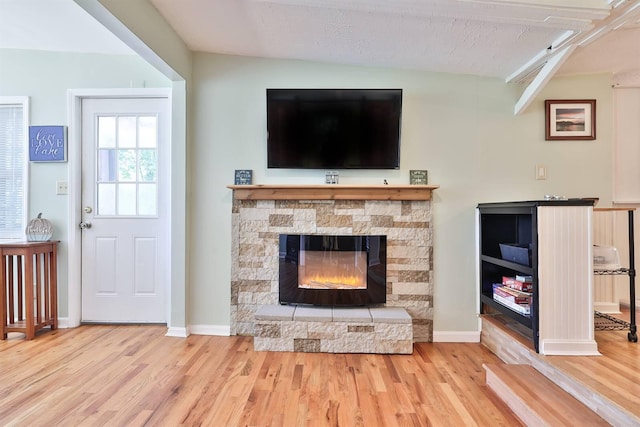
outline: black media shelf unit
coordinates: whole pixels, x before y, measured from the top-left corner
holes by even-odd
[[[481,203],[477,205],[479,226],[479,258],[480,314],[501,314],[513,320],[522,325],[530,331],[530,338],[533,342],[536,352],[539,352],[539,306],[538,289],[539,285],[538,266],[538,206],[593,206],[593,200],[581,199],[571,200],[551,200],[491,203]],[[494,300],[493,295],[493,283],[502,283],[503,276],[512,277],[516,275],[532,276],[532,302],[530,306],[530,314],[524,315]],[[515,244],[529,248],[529,261],[528,265],[516,263],[502,259],[500,244]]]

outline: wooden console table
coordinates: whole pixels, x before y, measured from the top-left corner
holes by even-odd
[[[22,242],[0,243],[0,283],[1,287],[0,298],[0,339],[7,339],[7,332],[20,332],[25,334],[27,340],[35,338],[35,332],[49,325],[52,331],[58,328],[57,309],[57,241],[46,241],[44,242]]]

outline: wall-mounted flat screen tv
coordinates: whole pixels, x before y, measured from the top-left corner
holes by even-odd
[[[326,169],[398,169],[400,164],[400,140],[402,97],[402,89],[267,89],[267,159],[269,168]]]

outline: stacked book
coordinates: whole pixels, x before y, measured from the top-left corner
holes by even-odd
[[[532,299],[532,280],[531,276],[524,276],[508,277],[504,276],[501,284],[497,283],[493,284],[493,297],[494,301],[498,302],[523,315],[530,315]]]
[[[518,290],[523,292],[527,292],[531,293],[533,290],[532,276],[526,276],[516,275],[515,277],[511,277],[503,276],[502,280],[502,284],[510,288]]]

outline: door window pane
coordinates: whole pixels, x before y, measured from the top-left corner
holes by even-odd
[[[98,194],[97,198],[98,202],[98,215],[116,215],[116,184],[98,184],[97,189]]]
[[[116,170],[117,166],[116,159],[116,150],[104,150],[100,149],[102,150],[98,150],[97,166],[97,170],[98,182],[114,182],[116,179]]]
[[[118,150],[118,181],[125,181],[130,182],[136,180],[136,150]]]
[[[155,148],[157,145],[157,118],[154,116],[143,116],[138,118],[139,133],[138,137],[139,143],[139,147],[144,148]]]
[[[98,116],[98,147],[103,148],[112,148],[116,146],[116,117],[112,116]]]
[[[121,147],[127,148],[136,146],[136,128],[136,117],[120,116],[118,119],[118,146]]]
[[[157,179],[157,158],[156,160],[157,150],[152,150],[146,149],[139,151],[139,175],[138,179],[141,181],[150,182],[155,182]]]
[[[136,184],[118,184],[118,215],[136,215]]]

